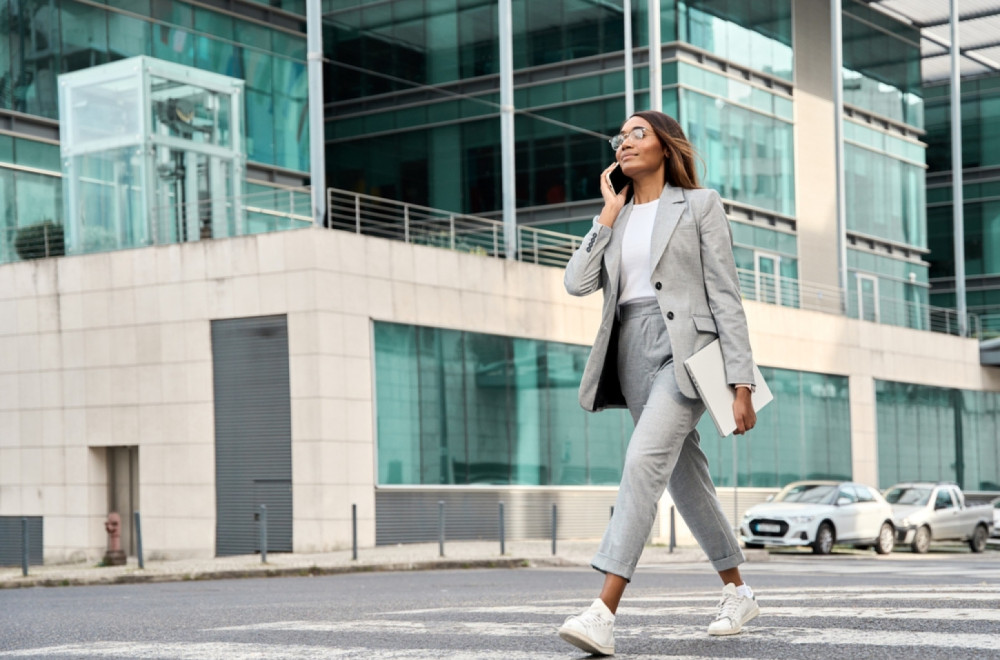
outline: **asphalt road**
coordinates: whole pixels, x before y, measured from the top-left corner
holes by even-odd
[[[586,657],[560,640],[555,631],[562,619],[586,606],[596,595],[602,578],[590,569],[530,569],[457,570],[85,587],[0,590],[0,658],[139,658],[144,659],[345,658],[529,660]],[[705,633],[721,588],[707,563],[646,566],[637,574],[620,609],[616,631],[618,657],[787,659],[794,658],[1000,658],[1000,552],[944,551],[921,557],[898,552],[887,558],[846,552],[822,558],[796,552],[771,555],[771,561],[745,564],[744,576],[757,592],[763,614],[734,638],[709,638]]]

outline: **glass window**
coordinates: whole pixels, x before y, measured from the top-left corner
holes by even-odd
[[[883,116],[921,128],[924,124],[920,68],[920,28],[907,26],[861,4],[853,3],[843,7],[843,24],[844,102]]]
[[[706,0],[681,0],[677,5],[679,39],[741,65],[790,81],[793,77],[792,60],[791,0],[772,0],[761,2],[749,2]],[[672,11],[665,9],[660,13],[672,15]],[[664,42],[669,40],[664,32]]]
[[[848,381],[846,377],[761,367],[761,371],[775,397],[773,402],[761,410],[750,442],[737,442],[735,458],[732,438],[720,438],[710,418],[706,414],[698,424],[702,447],[709,459],[709,465],[714,482],[720,486],[738,486],[777,487],[793,481],[807,479],[849,479],[852,471],[851,458],[850,409],[848,394]]]
[[[918,481],[954,481],[967,490],[1000,490],[1000,454],[996,441],[1000,428],[1000,393],[951,389],[896,382],[876,380],[876,405],[878,445],[879,485],[884,488],[899,482]]]
[[[724,198],[790,216],[795,216],[793,131],[790,123],[728,103],[723,98],[714,98],[682,88],[678,93],[680,97],[680,119],[688,136],[704,160],[707,170],[703,182],[704,186],[717,189]]]
[[[624,410],[586,414],[578,405],[577,392],[589,347],[466,332],[378,322],[374,323],[378,466],[379,484],[454,484],[595,485],[616,484],[620,478],[631,422]]]

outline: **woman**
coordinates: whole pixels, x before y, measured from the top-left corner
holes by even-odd
[[[602,288],[604,299],[601,325],[581,381],[580,402],[585,409],[595,411],[610,407],[628,407],[635,422],[614,511],[592,565],[606,575],[600,597],[582,614],[569,617],[559,631],[561,638],[592,654],[614,654],[614,615],[654,522],[656,505],[666,487],[683,518],[725,585],[717,617],[708,628],[709,635],[734,635],[759,612],[752,590],[743,583],[738,566],[745,560],[717,498],[695,426],[705,409],[685,368],[683,361],[716,338],[720,339],[728,381],[735,390],[733,408],[739,435],[754,427],[756,419],[750,396],[754,385],[752,355],[731,244],[731,231],[717,192],[698,187],[694,150],[676,121],[661,112],[644,111],[630,117],[611,141],[618,162],[602,172],[600,186],[605,206],[566,267],[565,286],[569,294],[583,296]],[[618,164],[632,182],[616,193],[611,184],[611,172]]]

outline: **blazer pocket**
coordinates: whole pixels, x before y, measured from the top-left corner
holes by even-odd
[[[718,334],[715,320],[710,316],[703,316],[693,315],[692,318],[694,324],[699,333],[700,332]]]

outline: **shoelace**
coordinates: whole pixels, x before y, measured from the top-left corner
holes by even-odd
[[[732,621],[736,621],[737,617],[736,612],[739,606],[740,597],[738,595],[730,594],[726,594],[720,602],[718,607],[719,613],[717,619],[728,618]]]
[[[593,609],[589,609],[581,614],[575,616],[578,620],[586,626],[596,625],[602,627],[609,627],[614,623],[603,616],[598,610]],[[571,616],[568,620],[574,618]]]

